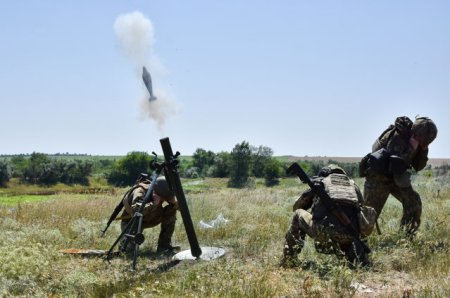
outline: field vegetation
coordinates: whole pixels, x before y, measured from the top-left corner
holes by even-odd
[[[350,270],[343,260],[331,255],[317,254],[310,239],[300,257],[300,267],[286,269],[279,267],[284,237],[290,221],[293,203],[305,186],[293,178],[281,178],[276,186],[268,187],[262,178],[252,178],[253,183],[241,188],[228,188],[229,178],[209,178],[183,179],[183,185],[200,245],[222,247],[227,251],[223,257],[209,262],[200,260],[175,262],[168,258],[158,258],[155,253],[159,228],[145,230],[146,240],[142,246],[136,272],[130,271],[131,258],[126,256],[116,257],[109,263],[98,257],[87,258],[65,254],[60,251],[67,248],[108,249],[120,233],[119,222],[113,223],[103,239],[99,236],[110,214],[127,188],[109,186],[98,180],[91,182],[103,191],[78,191],[94,187],[59,184],[49,187],[23,185],[14,179],[4,188],[0,188],[0,227],[2,238],[0,242],[0,296],[57,297],[253,297],[450,297],[450,261],[449,224],[450,195],[448,175],[436,176],[431,170],[414,176],[413,185],[422,194],[423,204],[422,226],[414,239],[408,239],[398,230],[402,206],[393,198],[389,199],[380,219],[381,235],[373,234],[369,239],[373,264],[371,268]],[[181,218],[179,215],[173,240],[184,249],[190,249]],[[201,220],[209,222],[222,214],[229,222],[211,229],[202,229],[197,225]],[[27,195],[27,187],[33,187],[32,192],[40,195]],[[48,189],[52,191],[48,193],[39,192]],[[363,180],[357,179],[361,187]]]

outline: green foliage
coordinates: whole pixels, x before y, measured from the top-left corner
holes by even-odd
[[[12,173],[13,177],[22,177],[24,174],[28,166],[28,159],[23,155],[15,155],[17,156],[13,156],[10,160],[11,165],[13,174]]]
[[[23,174],[22,180],[28,183],[43,185],[54,185],[59,182],[67,184],[77,184],[88,185],[89,183],[88,177],[91,175],[93,163],[87,159],[86,161],[76,160],[52,159],[45,154],[33,152],[30,157]]]
[[[134,152],[128,153],[125,157],[118,160],[114,166],[111,172],[107,178],[108,183],[117,186],[130,186],[134,184],[140,173],[148,173],[150,169],[149,168],[149,164],[152,158],[148,153],[135,151]]]
[[[265,164],[265,166],[263,170],[264,176],[265,185],[268,186],[274,186],[279,184],[280,172],[281,166],[279,161],[273,158],[270,158]]]
[[[259,146],[258,148],[251,146],[252,153],[251,162],[251,169],[252,175],[258,178],[264,177],[265,175],[265,168],[267,164],[267,163],[271,162],[271,158],[273,154],[273,150],[271,148],[264,146]]]
[[[58,183],[58,174],[56,170],[56,164],[52,162],[50,158],[45,154],[41,153],[33,152],[30,157],[28,164],[28,166],[25,170],[24,176],[23,178],[25,182],[36,184],[47,185],[52,185]]]
[[[91,160],[92,164],[92,173],[97,177],[99,177],[106,178],[107,176],[111,171],[114,165],[115,161],[115,159],[111,159],[103,158],[97,159],[97,158]]]
[[[6,185],[6,184],[10,179],[12,175],[11,173],[11,169],[8,162],[4,161],[5,160],[0,160],[0,187],[2,187]]]
[[[230,173],[230,153],[226,152],[220,152],[214,157],[214,161],[213,163],[208,170],[207,175],[208,177],[212,177],[221,178],[228,177]]]
[[[59,173],[59,177],[58,181],[67,184],[77,184],[88,185],[89,183],[88,177],[92,171],[93,163],[90,161],[80,161],[82,160],[66,161],[59,160],[57,161],[53,161],[56,165],[57,170]]]
[[[238,188],[246,186],[248,181],[250,168],[251,158],[251,150],[250,146],[248,142],[243,141],[242,143],[236,144],[232,151],[230,155],[230,175],[229,186]]]
[[[197,148],[192,157],[193,161],[192,162],[192,166],[196,168],[198,173],[203,177],[205,176],[209,168],[214,162],[215,155],[214,152],[205,150],[200,148]]]

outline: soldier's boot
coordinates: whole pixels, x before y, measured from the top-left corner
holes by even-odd
[[[349,268],[354,269],[358,266],[365,267],[370,267],[372,264],[367,253],[366,253],[361,245],[355,242],[351,242],[353,243],[346,245],[342,245],[341,248],[344,252],[347,260],[347,264]]]
[[[176,253],[180,252],[181,248],[179,245],[174,245],[168,244],[164,245],[158,244],[157,250],[156,252],[158,255],[171,256],[175,255]]]
[[[298,238],[294,237],[290,231],[286,234],[286,238],[283,249],[283,255],[282,259],[280,263],[280,266],[287,268],[289,268],[294,267],[299,265],[298,255],[301,251],[304,245],[304,237],[299,236]]]
[[[419,227],[420,223],[419,221],[419,223],[410,218],[404,218],[406,217],[402,218],[400,227],[400,231],[404,232],[407,237],[407,238],[412,240],[415,236]]]

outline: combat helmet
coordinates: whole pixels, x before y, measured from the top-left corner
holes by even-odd
[[[413,134],[419,137],[425,142],[427,143],[427,145],[434,141],[437,135],[437,128],[435,124],[430,118],[426,117],[416,117],[415,122],[414,122],[411,130]]]
[[[169,198],[174,196],[173,192],[170,189],[169,185],[166,180],[165,178],[159,177],[156,181],[154,187],[155,193],[164,198]]]
[[[332,173],[348,175],[347,174],[342,168],[337,165],[333,164],[329,164],[329,165],[324,167],[319,171],[318,176],[321,177],[326,177]]]

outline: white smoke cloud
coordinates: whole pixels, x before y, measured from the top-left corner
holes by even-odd
[[[163,88],[161,81],[163,76],[167,74],[167,71],[163,64],[154,51],[155,37],[154,28],[151,20],[147,18],[139,11],[120,15],[116,20],[114,24],[114,30],[122,48],[124,55],[129,59],[136,71],[137,77],[139,81],[138,83],[142,90],[142,96],[140,103],[141,114],[143,119],[149,117],[155,121],[159,130],[162,129],[166,119],[177,113],[178,108],[174,100],[171,99],[170,93]],[[149,95],[142,79],[142,66],[146,66],[152,76],[154,95],[158,98],[152,102],[148,101]]]

